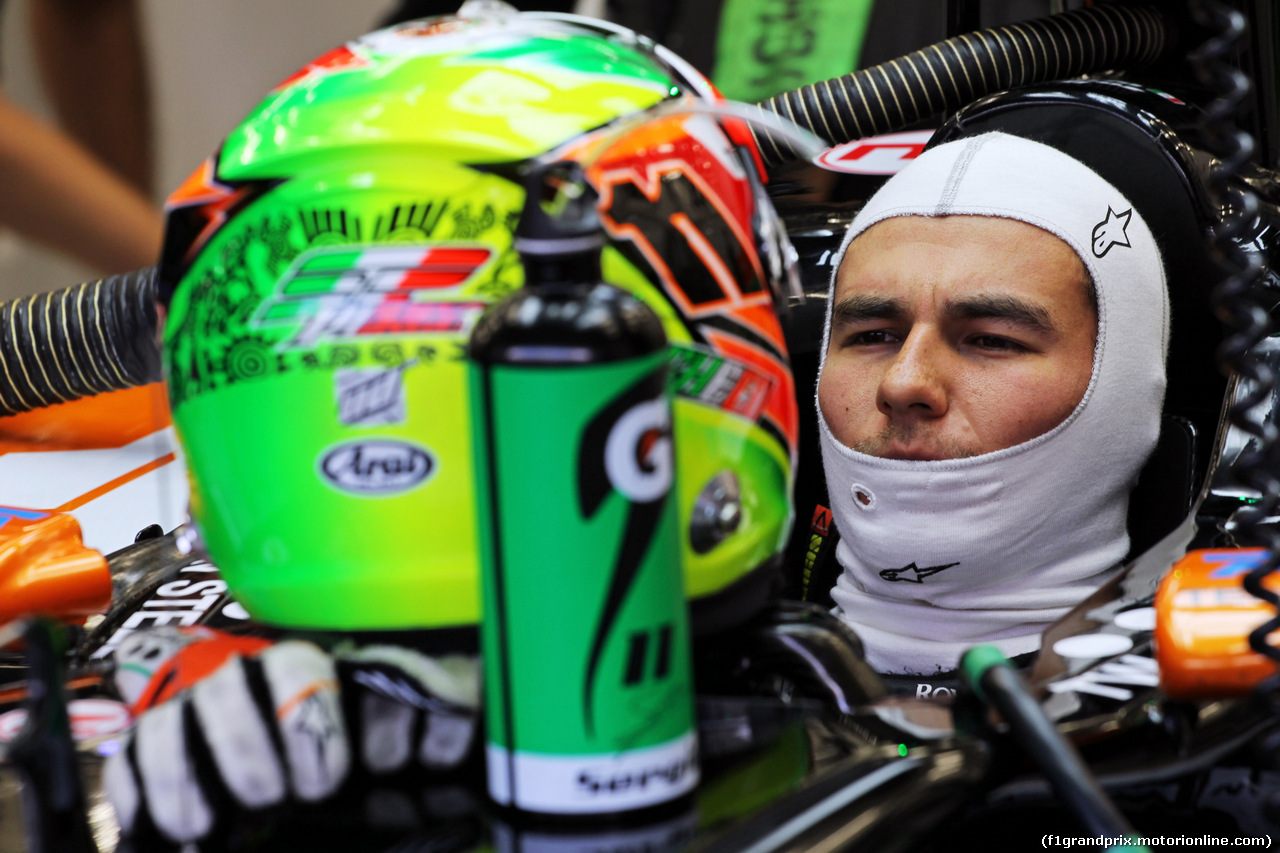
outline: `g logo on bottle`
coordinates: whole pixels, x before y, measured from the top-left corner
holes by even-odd
[[[597,412],[584,429],[578,453],[578,503],[584,519],[591,520],[614,490],[629,501],[623,528],[619,534],[610,583],[599,617],[587,664],[583,695],[584,719],[589,733],[594,736],[594,714],[593,691],[605,644],[618,620],[622,606],[632,589],[655,536],[674,478],[670,401],[665,394],[665,367],[643,377]]]
[[[593,518],[608,495],[615,490],[634,504],[645,505],[659,501],[669,493],[674,477],[674,454],[672,440],[670,401],[664,393],[665,369],[643,377],[593,415],[584,429],[578,452],[578,491],[579,507],[585,520]]]
[[[652,502],[666,495],[672,485],[674,464],[671,437],[671,414],[668,402],[662,397],[635,404],[618,419],[605,442],[604,453],[604,467],[608,480],[614,488],[632,501],[638,503]]]

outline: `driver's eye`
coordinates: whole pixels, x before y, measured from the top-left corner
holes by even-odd
[[[882,329],[876,329],[852,333],[846,337],[846,346],[872,345],[895,342],[897,338],[892,332]]]
[[[983,349],[996,350],[1022,351],[1026,348],[1014,340],[994,335],[978,335],[969,339],[971,344]]]

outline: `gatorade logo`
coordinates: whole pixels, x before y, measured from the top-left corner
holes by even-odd
[[[604,468],[609,481],[615,489],[634,502],[645,503],[659,499],[670,490],[673,474],[673,460],[671,436],[670,410],[663,397],[636,404],[620,417],[606,440],[604,451]]]
[[[606,642],[617,624],[622,607],[632,590],[658,526],[673,480],[673,457],[670,409],[664,392],[664,371],[658,370],[643,377],[597,412],[584,429],[578,452],[578,506],[585,520],[593,519],[609,496],[615,492],[626,498],[629,504],[608,590],[594,634],[584,679],[583,706],[588,735],[594,736],[594,688]]]
[[[671,489],[674,471],[670,405],[664,394],[664,380],[660,372],[645,376],[598,411],[584,429],[578,452],[578,504],[584,519],[592,519],[608,496],[615,491],[637,506],[661,501]]]

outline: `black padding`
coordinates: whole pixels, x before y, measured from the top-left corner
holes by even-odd
[[[1141,554],[1170,532],[1185,519],[1192,505],[1200,485],[1196,478],[1197,465],[1196,428],[1188,419],[1167,415],[1163,418],[1159,441],[1151,457],[1140,473],[1138,481],[1130,497],[1128,524],[1131,557]]]

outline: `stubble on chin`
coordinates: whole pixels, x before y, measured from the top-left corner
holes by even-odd
[[[851,445],[852,449],[863,454],[880,458],[903,458],[892,448],[905,447],[924,452],[934,459],[962,459],[979,455],[978,451],[960,442],[943,438],[929,437],[924,430],[905,427],[891,424],[878,434],[858,441]]]

